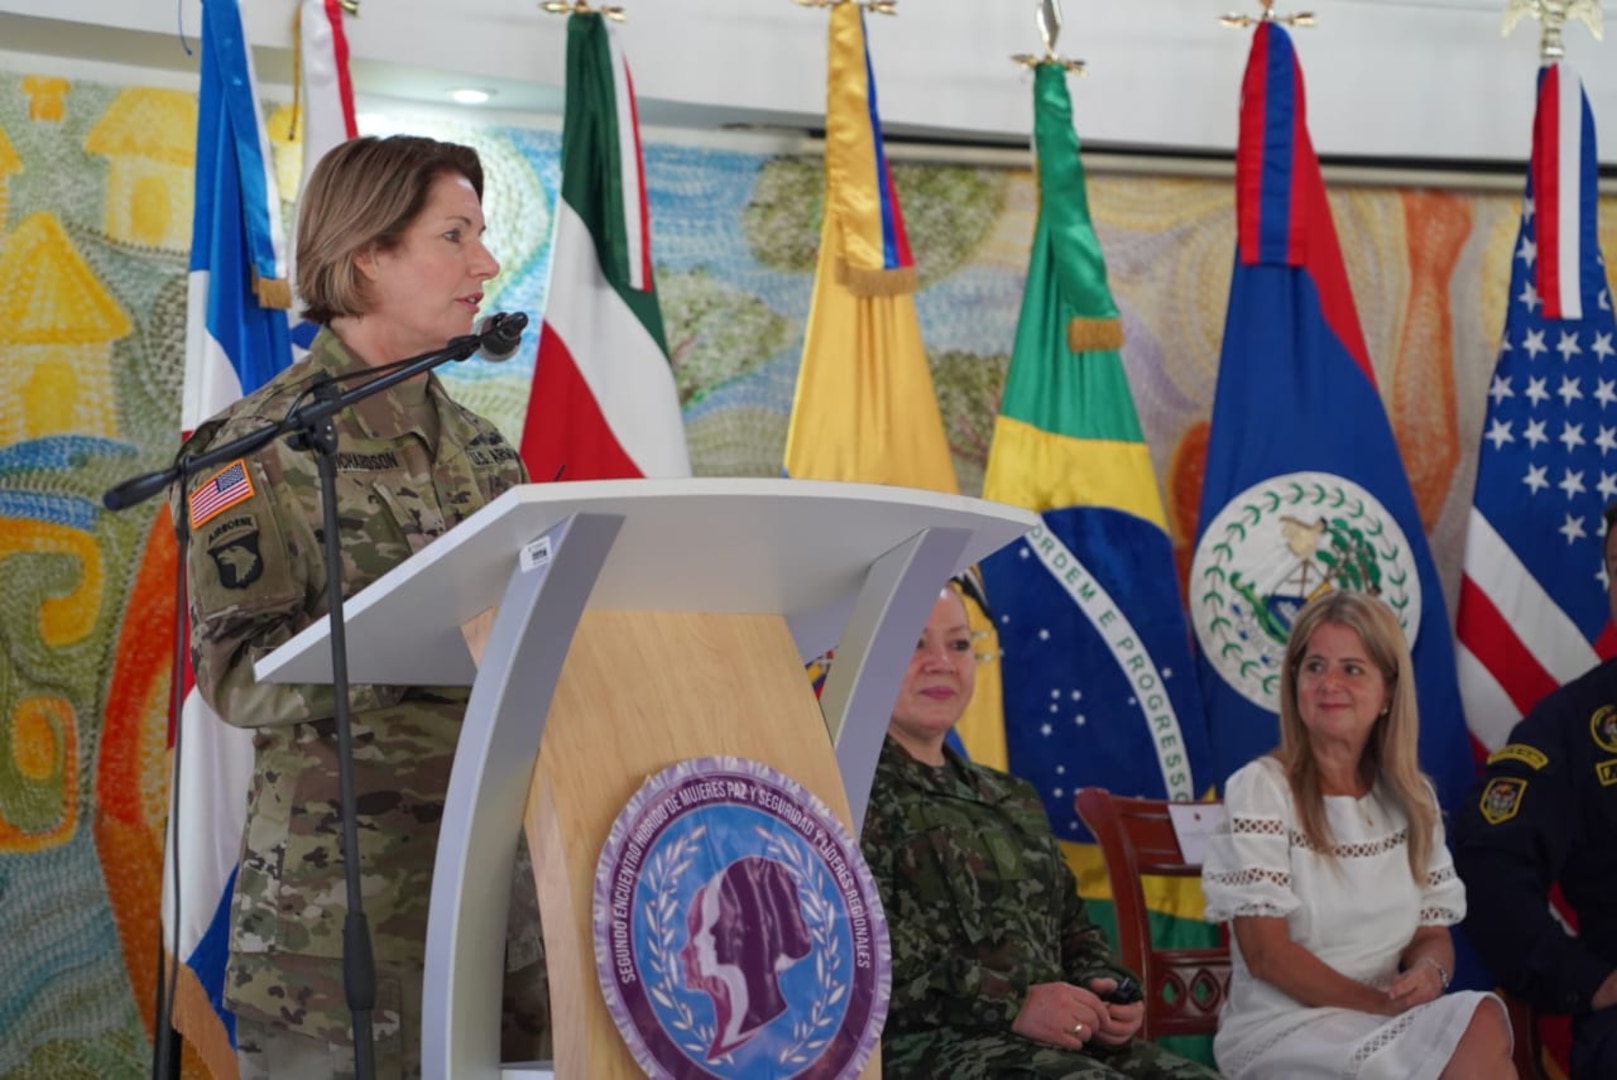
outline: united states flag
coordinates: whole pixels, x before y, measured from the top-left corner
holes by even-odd
[[[1527,191],[1512,267],[1508,313],[1497,367],[1492,378],[1467,541],[1457,627],[1461,691],[1471,732],[1490,751],[1504,743],[1513,725],[1544,695],[1617,652],[1617,634],[1610,626],[1603,558],[1602,510],[1617,494],[1617,328],[1597,237],[1597,159],[1593,115],[1575,72],[1560,63],[1541,70]]]
[[[190,507],[192,527],[198,527],[225,509],[252,496],[253,490],[243,459],[238,459],[197,488],[190,496]]]

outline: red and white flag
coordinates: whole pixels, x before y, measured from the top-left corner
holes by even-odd
[[[648,205],[633,85],[614,31],[601,14],[589,13],[569,17],[565,120],[562,141],[562,181],[554,228],[549,286],[521,449],[531,476],[537,481],[689,476],[690,470],[681,411],[652,273]]]
[[[1584,162],[1595,165],[1592,119],[1587,144],[1584,137],[1586,105],[1580,78],[1563,63],[1543,69],[1534,128],[1531,182],[1536,201],[1538,254],[1533,264],[1534,279],[1543,302],[1544,319],[1574,321],[1583,319],[1582,275],[1584,247],[1595,248],[1593,204],[1587,205],[1583,184],[1598,174],[1585,178]]]
[[[329,150],[358,135],[352,85],[349,70],[349,49],[343,25],[343,11],[339,0],[303,0],[296,16],[300,71],[297,118],[302,144],[302,170],[298,190],[298,209],[301,216],[301,196],[316,165]],[[293,305],[291,332],[296,358],[301,359],[310,346],[320,327],[301,318],[301,305]],[[287,251],[294,291],[296,284],[295,257],[296,233],[295,226]]]
[[[1457,631],[1462,696],[1471,733],[1489,751],[1503,745],[1511,729],[1543,696],[1617,653],[1617,633],[1610,624],[1603,553],[1603,510],[1617,491],[1617,370],[1608,362],[1617,352],[1617,327],[1597,239],[1597,162],[1593,117],[1576,74],[1563,63],[1541,69],[1528,187],[1513,263],[1507,319],[1490,390],[1465,553]]]

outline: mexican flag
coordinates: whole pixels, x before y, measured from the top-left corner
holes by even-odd
[[[550,278],[534,376],[522,437],[521,453],[535,481],[688,476],[690,470],[681,412],[653,279],[647,194],[632,81],[615,33],[602,14],[590,13],[569,16],[561,191],[555,217]]]

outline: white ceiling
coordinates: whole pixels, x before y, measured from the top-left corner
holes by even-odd
[[[1521,162],[1528,153],[1538,29],[1530,23],[1501,38],[1502,0],[1315,0],[1319,26],[1294,32],[1307,79],[1311,129],[1323,156],[1452,161]],[[1257,12],[1257,0],[1066,0],[1061,52],[1088,60],[1090,75],[1072,83],[1078,127],[1089,144],[1118,148],[1227,153],[1234,145],[1240,79],[1250,33],[1217,25],[1225,10]],[[620,0],[630,12],[622,37],[632,60],[646,124],[814,129],[823,115],[825,13],[781,0]],[[537,0],[361,0],[360,17],[347,20],[356,90],[363,95],[443,105],[449,89],[470,85],[495,92],[488,108],[541,122],[560,108],[566,20],[540,12]],[[1024,146],[1030,120],[1028,79],[1008,55],[1039,48],[1034,0],[899,0],[899,17],[869,16],[871,48],[889,134]],[[132,77],[194,78],[197,57],[180,43],[181,28],[192,41],[200,27],[200,0],[0,0],[0,43],[11,63],[90,61],[128,66]],[[1567,29],[1568,56],[1584,77],[1602,136],[1602,160],[1617,163],[1617,66],[1610,52],[1580,22]],[[290,82],[291,0],[240,0],[263,85]],[[1617,5],[1607,4],[1607,20],[1617,27]]]

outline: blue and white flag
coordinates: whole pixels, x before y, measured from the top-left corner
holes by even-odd
[[[265,383],[291,363],[286,307],[289,299],[279,198],[251,60],[236,0],[209,0],[203,6],[199,113],[182,426],[185,433]],[[187,689],[171,801],[170,830],[165,853],[163,920],[165,950],[177,944],[183,966],[174,1011],[174,1026],[194,1047],[215,1076],[234,1076],[234,1020],[222,1002],[230,901],[240,847],[253,754],[250,732],[227,726],[200,698],[185,671]],[[174,887],[175,859],[179,870],[177,905]]]
[[[266,382],[290,362],[285,309],[290,300],[280,203],[268,138],[260,110],[250,52],[244,36],[237,0],[211,0],[204,5],[192,247],[189,268],[187,348],[182,427],[186,432]]]

